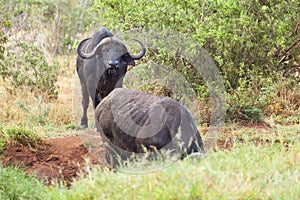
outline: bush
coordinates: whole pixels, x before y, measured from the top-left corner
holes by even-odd
[[[4,57],[5,48],[5,44],[6,44],[8,39],[7,37],[2,30],[3,27],[5,27],[9,26],[9,23],[8,22],[3,20],[4,19],[0,19],[0,59],[3,59]]]
[[[255,70],[262,72],[266,75],[273,75],[274,71],[285,67],[284,63],[278,64],[278,55],[283,53],[295,40],[296,35],[295,28],[298,21],[296,17],[300,10],[296,0],[270,2],[251,0],[253,1],[237,1],[233,0],[223,1],[174,1],[170,0],[164,1],[160,0],[150,1],[144,0],[136,1],[126,0],[116,1],[100,0],[95,5],[95,11],[102,11],[98,14],[105,17],[104,25],[110,28],[117,28],[123,30],[127,30],[135,28],[162,28],[168,30],[173,30],[188,34],[192,38],[210,52],[228,82],[228,86],[232,88],[238,88],[238,79],[242,77],[247,77],[247,70]]]
[[[35,150],[31,148],[35,148],[39,143],[40,145],[42,141],[42,137],[41,137],[36,133],[26,128],[25,127],[23,123],[20,127],[14,126],[12,126],[8,127],[1,124],[0,125],[0,154],[4,152],[7,145],[8,144],[19,145],[28,146],[33,150]]]
[[[92,4],[91,0],[80,1],[68,0],[61,0],[57,1],[51,0],[24,0],[20,1],[2,0],[0,3],[0,18],[5,19],[12,22],[10,31],[13,35],[22,33],[22,41],[30,43],[34,43],[43,48],[49,55],[66,54],[74,52],[74,44],[76,44],[76,36],[79,31],[84,31],[87,26],[91,23],[94,18],[94,14],[88,11]]]
[[[58,72],[58,64],[49,65],[40,48],[36,46],[27,43],[19,42],[16,46],[13,51],[9,52],[7,56],[2,60],[0,62],[0,77],[11,84],[12,88],[7,88],[12,92],[16,92],[15,89],[22,88],[27,89],[38,94],[45,94],[47,98],[57,98],[58,93],[56,84],[57,80]]]
[[[169,0],[165,1],[159,0],[150,1],[144,0],[135,1],[127,0],[99,0],[95,3],[94,11],[99,13],[99,19],[104,18],[103,25],[110,29],[115,28],[122,31],[134,29],[159,28],[181,32],[186,34],[210,53],[222,74],[229,98],[228,107],[230,115],[228,119],[250,119],[258,122],[265,113],[267,108],[266,102],[259,100],[266,97],[265,87],[272,94],[276,95],[278,91],[274,91],[270,86],[276,83],[286,72],[293,71],[300,64],[299,50],[296,46],[300,43],[299,34],[299,15],[300,11],[299,2],[295,0],[281,1],[260,1],[254,0],[248,1],[242,0],[212,1],[208,0],[200,1],[177,1]],[[147,54],[161,63],[171,65],[186,77],[198,94],[200,98],[205,100],[207,93],[202,86],[201,75],[193,72],[193,67],[184,63],[176,62],[176,57],[165,52],[151,49]],[[287,79],[295,78],[292,76]]]
[[[3,149],[5,146],[7,141],[6,140],[6,139],[4,131],[4,127],[0,124],[0,154],[1,154]]]

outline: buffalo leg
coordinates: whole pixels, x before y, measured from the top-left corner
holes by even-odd
[[[93,105],[93,109],[94,109],[96,108],[98,104],[96,103],[98,103],[97,96],[98,96],[97,93],[96,88],[92,83],[92,81],[88,86],[88,90],[91,98],[92,100]]]
[[[86,127],[88,127],[87,110],[89,105],[89,96],[86,84],[85,84],[81,82],[82,90],[82,100],[83,112],[81,120],[81,126]]]

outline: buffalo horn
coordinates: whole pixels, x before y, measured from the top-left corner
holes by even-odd
[[[142,49],[140,53],[136,55],[134,55],[130,54],[131,57],[135,60],[141,59],[145,54],[146,52],[146,48],[144,44],[140,41],[137,39],[131,39],[137,42],[141,45]]]

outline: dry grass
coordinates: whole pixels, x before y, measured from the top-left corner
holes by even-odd
[[[76,58],[75,55],[68,57],[59,57],[55,60],[59,62],[60,70],[57,84],[58,92],[58,98],[53,100],[44,99],[43,94],[36,95],[23,88],[16,89],[15,94],[11,94],[6,88],[10,84],[7,82],[0,81],[0,92],[1,96],[0,107],[0,115],[1,123],[10,124],[19,124],[24,123],[36,125],[42,123],[60,125],[66,125],[72,123],[78,124],[81,113],[81,90],[78,78],[76,72],[75,62]]]
[[[300,109],[300,88],[296,84],[295,88],[288,88],[288,84],[287,86],[283,79],[282,81],[275,84],[274,91],[277,91],[277,94],[273,100],[268,106],[266,110],[267,113],[271,114],[287,116],[291,116],[296,114],[299,113]]]

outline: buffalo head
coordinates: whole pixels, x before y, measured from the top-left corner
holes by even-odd
[[[82,44],[89,40],[91,40],[91,38],[87,38],[81,41],[78,46],[77,49],[78,54],[81,58],[85,59],[89,59],[94,57],[99,58],[102,60],[103,64],[105,64],[107,68],[120,68],[120,66],[125,65],[130,65],[135,66],[135,64],[134,60],[138,60],[142,58],[145,54],[146,52],[146,48],[144,44],[140,41],[137,39],[132,39],[137,42],[141,45],[142,49],[140,53],[136,55],[132,55],[127,49],[123,42],[117,37],[116,36],[112,36],[110,37],[104,38],[103,40],[99,42],[99,44],[93,48],[91,52],[86,52],[88,53],[83,52],[81,48]]]

